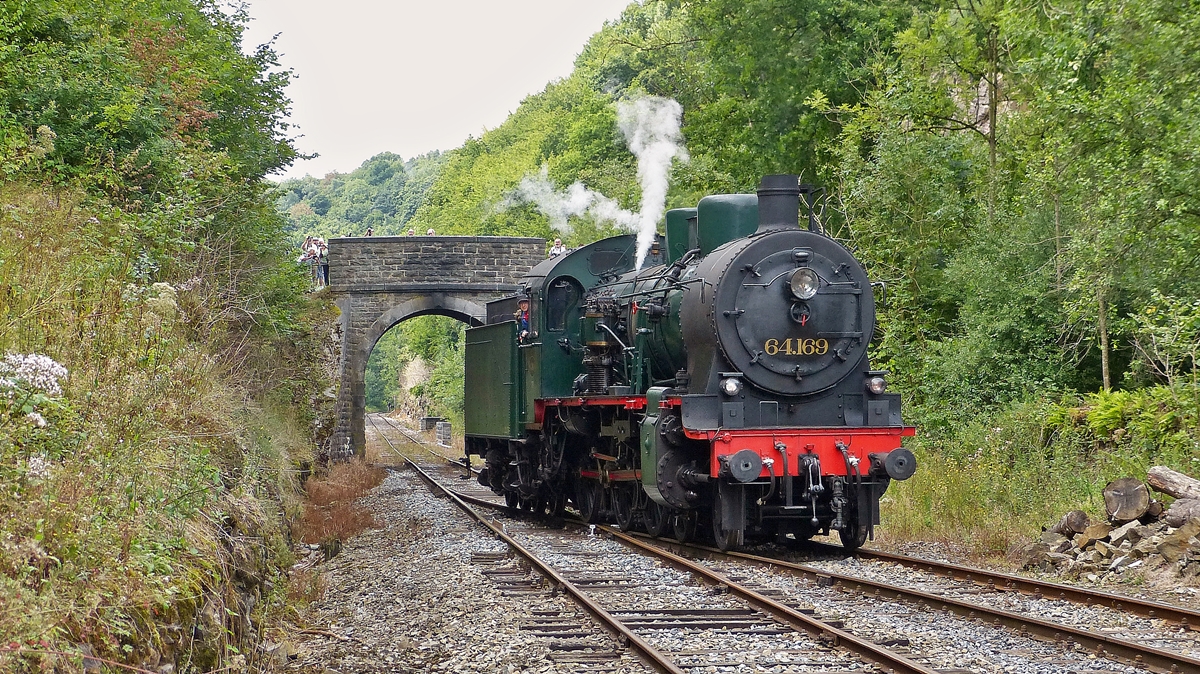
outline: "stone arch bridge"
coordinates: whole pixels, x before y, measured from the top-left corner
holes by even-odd
[[[330,460],[342,460],[365,451],[365,370],[371,350],[387,330],[405,319],[423,315],[444,315],[472,325],[482,325],[486,319],[485,302],[518,292],[521,277],[546,255],[544,238],[437,236],[379,236],[330,239],[328,256],[330,288],[341,312],[342,343],[336,426],[329,451]]]

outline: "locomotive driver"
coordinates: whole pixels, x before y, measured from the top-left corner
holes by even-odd
[[[518,311],[513,314],[518,324],[518,341],[522,341],[529,335],[529,311],[530,303],[528,299],[523,298],[518,301]]]

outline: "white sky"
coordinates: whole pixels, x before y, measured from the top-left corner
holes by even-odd
[[[280,32],[276,45],[282,64],[296,73],[287,93],[292,100],[291,122],[299,126],[298,148],[304,153],[320,153],[317,159],[297,162],[284,177],[324,174],[331,171],[349,172],[378,152],[389,151],[407,158],[435,149],[448,150],[460,145],[467,137],[498,126],[525,96],[542,90],[549,81],[568,75],[586,40],[608,20],[616,19],[631,0],[294,0],[249,0],[250,25],[244,40],[248,51]]]

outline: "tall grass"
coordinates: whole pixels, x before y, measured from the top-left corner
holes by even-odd
[[[918,471],[912,479],[891,485],[882,504],[882,541],[935,540],[958,546],[974,556],[1002,556],[1039,533],[1041,527],[1054,523],[1068,510],[1082,509],[1096,518],[1104,517],[1101,490],[1106,483],[1123,475],[1143,478],[1150,465],[1163,464],[1185,472],[1200,474],[1200,425],[1191,392],[1154,387],[1131,392],[1118,392],[1025,402],[969,421],[943,437],[919,437],[910,445],[918,458]]]
[[[89,651],[104,659],[153,667],[170,662],[200,670],[238,660],[238,650],[254,639],[257,620],[286,600],[287,577],[279,571],[292,563],[286,523],[301,514],[296,468],[312,461],[309,415],[291,412],[318,386],[283,362],[306,344],[254,332],[266,319],[260,306],[228,292],[237,259],[218,264],[211,249],[176,259],[172,275],[156,273],[139,247],[138,218],[86,203],[79,194],[11,184],[0,191],[0,353],[45,354],[68,368],[61,395],[41,397],[38,408],[44,427],[12,403],[0,403],[0,604],[0,635],[17,646],[0,652],[0,671],[31,671],[79,664],[79,658],[55,654]]]

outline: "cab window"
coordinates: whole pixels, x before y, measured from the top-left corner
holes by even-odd
[[[547,313],[546,330],[554,332],[561,332],[565,330],[567,322],[571,314],[576,307],[582,294],[581,289],[572,279],[560,278],[552,282],[545,296],[546,309]]]

